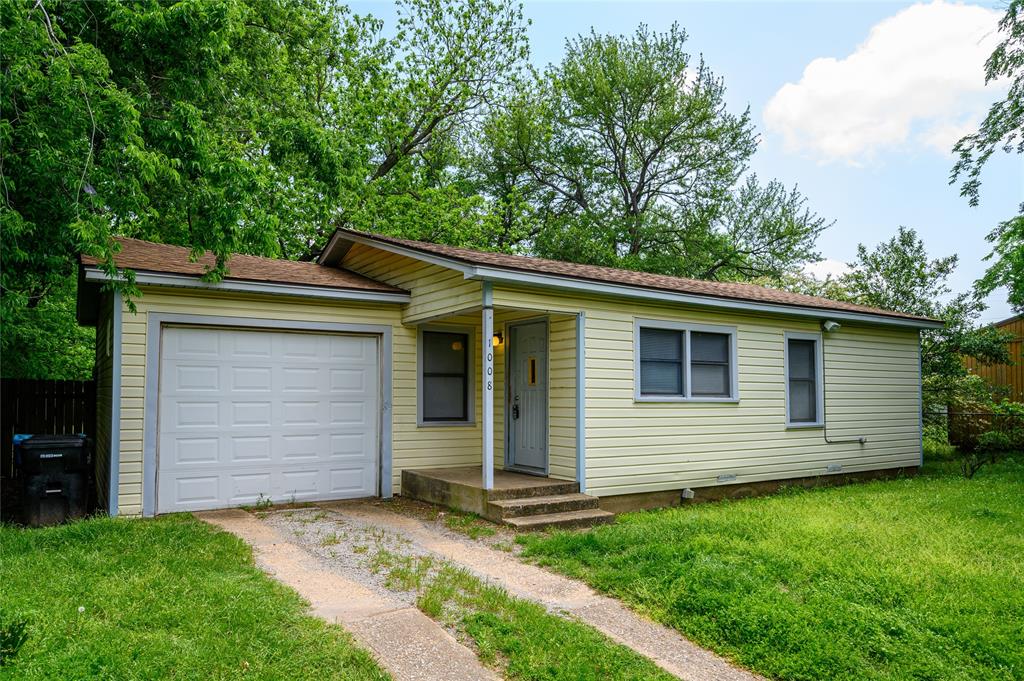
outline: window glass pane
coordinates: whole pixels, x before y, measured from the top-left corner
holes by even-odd
[[[711,396],[730,397],[729,365],[725,364],[699,364],[693,363],[691,367],[691,395],[696,396]]]
[[[790,422],[803,422],[812,423],[817,422],[815,386],[814,381],[799,379],[791,379],[789,383],[790,395],[789,394]]]
[[[789,378],[815,380],[815,348],[816,340],[790,339],[788,349],[788,356]]]
[[[729,336],[725,334],[700,332],[691,332],[690,345],[691,359],[695,362],[702,361],[727,363],[729,359]]]
[[[466,360],[468,348],[468,338],[466,334],[439,332],[428,332],[424,331],[422,339],[422,345],[423,355],[422,359],[424,373],[439,373],[465,375],[466,371]]]
[[[423,376],[423,417],[424,421],[435,420],[466,420],[466,384],[465,377],[436,376]]]
[[[682,362],[645,361],[641,360],[641,394],[659,394],[682,395]]]
[[[640,350],[641,360],[658,360],[681,361],[682,357],[682,332],[671,330],[651,328],[640,328]]]

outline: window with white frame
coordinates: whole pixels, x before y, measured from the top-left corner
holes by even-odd
[[[420,331],[419,356],[419,419],[421,424],[451,424],[470,423],[472,419],[472,383],[470,353],[472,337],[468,331],[451,329],[424,329]]]
[[[787,423],[791,426],[818,426],[822,424],[823,406],[822,382],[823,378],[821,339],[819,334],[787,333],[785,351]]]
[[[637,320],[635,330],[636,349],[635,396],[638,401],[731,401],[737,399],[736,334],[735,328],[680,323],[654,320]]]

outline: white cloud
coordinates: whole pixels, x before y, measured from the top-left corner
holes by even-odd
[[[824,279],[829,275],[834,277],[838,277],[851,271],[851,269],[846,263],[836,260],[827,258],[817,262],[805,264],[803,269],[805,273],[819,279]]]
[[[983,64],[1001,38],[997,28],[1000,12],[981,7],[939,1],[928,4],[915,4],[873,26],[866,40],[845,58],[824,57],[813,60],[806,67],[799,83],[788,83],[781,87],[768,103],[763,114],[768,131],[782,135],[787,150],[806,153],[822,161],[845,161],[856,165],[871,160],[878,152],[889,149],[928,148],[948,152],[959,136],[974,129],[991,102],[999,96],[1003,86],[997,83],[985,88]]]

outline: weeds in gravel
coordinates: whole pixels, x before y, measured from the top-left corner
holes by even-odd
[[[444,518],[445,525],[450,529],[465,535],[474,540],[484,536],[492,536],[497,532],[492,524],[476,514],[454,511],[450,511]]]
[[[396,589],[406,591],[419,591],[423,588],[425,581],[434,565],[434,559],[428,556],[408,556],[381,549],[372,557],[369,567],[375,573],[385,572],[385,586],[390,589]]]

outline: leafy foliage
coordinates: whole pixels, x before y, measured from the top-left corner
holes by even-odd
[[[5,364],[5,375],[83,375],[88,338],[70,332],[57,311],[69,314],[76,256],[83,251],[100,257],[112,276],[116,234],[178,244],[217,255],[207,279],[221,278],[230,252],[305,259],[314,257],[336,225],[446,243],[715,279],[778,278],[817,256],[813,243],[828,223],[808,210],[804,196],[776,181],[762,183],[745,168],[757,145],[748,112],[734,114],[724,106],[724,83],[686,53],[682,29],[657,34],[642,26],[632,36],[583,35],[569,42],[564,60],[541,74],[527,74],[526,20],[515,0],[399,0],[396,31],[386,34],[383,22],[327,0],[90,1],[50,0],[31,3],[0,1],[0,72],[3,205],[0,220],[4,267],[0,279],[5,351],[27,349],[32,356],[64,341],[76,350],[68,368],[56,367],[48,357]],[[130,301],[137,292],[130,271],[120,287]]]
[[[956,255],[931,259],[922,240],[912,228],[900,227],[896,235],[872,250],[860,243],[855,261],[849,263],[851,271],[832,282],[821,284],[833,298],[900,312],[939,319],[945,324],[942,329],[921,331],[921,359],[926,411],[952,404],[964,407],[991,400],[990,391],[980,377],[970,375],[961,361],[964,356],[973,357],[986,364],[1009,362],[1007,343],[1011,336],[992,327],[975,328],[976,320],[985,306],[976,293],[953,294],[947,282],[959,261]]]
[[[748,110],[736,115],[726,109],[724,83],[702,62],[694,63],[685,49],[686,33],[675,24],[667,33],[655,33],[642,24],[632,36],[582,35],[568,42],[563,60],[525,83],[484,124],[474,178],[495,209],[494,240],[505,246],[525,242],[534,254],[552,258],[709,279],[747,279],[763,275],[778,276],[802,262],[817,259],[813,243],[828,223],[807,210],[804,197],[774,181],[762,186],[754,175],[743,176],[757,145]]]
[[[1024,0],[1009,0],[1006,13],[999,23],[999,30],[1006,36],[989,57],[985,65],[985,84],[1003,78],[1011,80],[1009,90],[1005,98],[991,106],[978,131],[959,140],[953,150],[958,157],[950,178],[951,183],[961,181],[961,195],[967,198],[973,207],[979,204],[982,169],[995,151],[1000,148],[1006,153],[1024,153]],[[1024,204],[1020,204],[1018,215],[1001,223],[985,238],[993,244],[993,251],[986,257],[992,264],[978,283],[978,290],[984,296],[1001,286],[1009,287],[1009,303],[1019,312],[1024,311]]]
[[[998,287],[1005,286],[1009,291],[1008,301],[1017,312],[1024,312],[1024,204],[1021,205],[1021,214],[999,224],[986,238],[993,246],[993,251],[984,259],[994,261],[977,284],[979,295],[988,296]]]
[[[998,29],[1006,36],[985,62],[985,84],[1003,78],[1011,79],[1009,91],[1004,99],[993,104],[977,132],[964,137],[957,142],[953,150],[958,159],[951,173],[950,183],[962,181],[961,195],[969,199],[971,206],[977,206],[980,200],[981,171],[994,152],[1000,148],[1007,153],[1024,153],[1024,0],[1008,0],[1006,13],[999,22]]]
[[[3,332],[0,336],[0,355],[3,359],[3,377],[68,380],[87,380],[93,377],[95,329],[79,326],[76,321],[76,279],[70,276],[54,282],[54,288],[34,306],[0,305]]]

